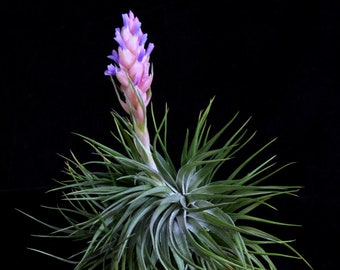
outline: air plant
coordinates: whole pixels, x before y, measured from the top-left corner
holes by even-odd
[[[112,136],[120,150],[110,147],[84,135],[77,134],[93,150],[93,159],[82,163],[72,151],[70,157],[64,156],[66,179],[58,182],[58,186],[47,192],[62,192],[62,205],[44,207],[60,215],[66,223],[65,227],[50,224],[22,211],[27,216],[48,227],[52,232],[47,235],[35,235],[40,237],[63,238],[80,242],[82,248],[66,258],[38,249],[33,250],[74,265],[76,270],[95,269],[111,270],[156,269],[176,270],[217,269],[277,269],[274,258],[278,257],[301,260],[309,269],[313,268],[294,247],[291,240],[283,240],[261,229],[261,225],[285,227],[298,225],[280,222],[257,216],[255,210],[261,207],[275,208],[269,201],[278,196],[296,196],[301,186],[280,186],[270,183],[270,179],[291,163],[277,167],[274,155],[260,162],[256,160],[275,140],[270,141],[245,157],[240,154],[252,141],[255,133],[249,134],[247,127],[249,119],[236,126],[238,112],[219,130],[213,134],[207,120],[214,100],[212,97],[206,108],[199,112],[195,129],[186,132],[177,168],[168,150],[167,137],[169,108],[165,105],[164,116],[157,120],[151,101],[151,86],[153,78],[153,70],[149,60],[154,47],[151,42],[146,47],[147,35],[143,33],[139,19],[131,11],[123,16],[123,26],[115,30],[115,40],[118,44],[118,50],[113,50],[108,57],[114,62],[108,65],[104,73],[111,80],[118,99],[126,115],[122,116],[115,109],[111,112],[115,126]],[[272,246],[283,246],[285,253],[273,251]],[[151,139],[147,123],[150,119],[154,132]],[[147,109],[151,103],[150,118]]]

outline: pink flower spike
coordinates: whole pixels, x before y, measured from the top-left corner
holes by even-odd
[[[132,107],[129,113],[137,112],[136,108],[140,106],[145,108],[149,103],[151,95],[150,87],[153,79],[153,75],[149,73],[150,65],[150,55],[154,48],[154,43],[149,43],[145,49],[147,40],[147,33],[143,34],[141,27],[141,23],[138,18],[134,16],[133,12],[130,10],[128,14],[122,14],[123,22],[123,27],[115,29],[115,35],[114,39],[118,44],[118,50],[113,50],[111,55],[107,56],[118,66],[109,65],[105,73],[105,75],[115,76],[120,84],[119,90],[124,93],[125,103]],[[135,90],[129,89],[132,87],[131,82]],[[140,115],[136,118],[143,119]],[[141,102],[141,104],[137,104],[137,102]],[[145,113],[145,109],[141,110]],[[139,98],[136,97],[138,93]]]
[[[141,150],[140,153],[144,161],[153,168],[158,170],[150,151],[150,143],[147,125],[146,108],[151,99],[151,85],[153,78],[153,74],[149,72],[150,66],[150,55],[154,48],[154,43],[147,44],[147,49],[145,48],[148,35],[143,33],[141,27],[141,23],[138,18],[134,16],[133,12],[131,11],[127,14],[122,14],[123,26],[115,29],[115,35],[114,39],[118,44],[118,49],[114,51],[107,57],[115,62],[109,65],[104,75],[115,76],[120,84],[117,88],[113,80],[118,97],[120,103],[123,109],[129,114],[133,124],[134,130],[138,140],[136,140],[137,148]],[[119,92],[123,92],[121,96]]]

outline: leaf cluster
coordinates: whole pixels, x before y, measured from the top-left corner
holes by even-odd
[[[206,123],[213,102],[212,98],[206,109],[201,111],[193,135],[187,130],[180,158],[180,166],[176,169],[167,149],[167,122],[168,110],[166,106],[164,116],[158,125],[152,108],[152,117],[155,133],[151,149],[158,171],[144,164],[140,157],[135,141],[136,134],[131,123],[113,110],[112,114],[116,128],[112,135],[123,150],[118,151],[91,138],[78,134],[93,150],[94,159],[83,163],[72,152],[70,157],[64,157],[67,180],[59,181],[60,185],[48,192],[62,191],[63,205],[45,207],[60,214],[66,222],[66,226],[58,227],[47,223],[23,212],[24,214],[49,227],[52,232],[48,235],[35,235],[39,237],[64,238],[82,242],[84,248],[66,258],[37,249],[33,250],[75,265],[75,270],[89,269],[117,270],[150,269],[182,270],[211,269],[276,269],[273,257],[283,257],[302,260],[308,267],[312,268],[308,263],[293,247],[290,240],[283,240],[261,229],[261,224],[266,224],[285,227],[298,225],[284,223],[259,217],[253,214],[258,207],[276,208],[268,202],[273,198],[282,195],[295,196],[301,187],[297,186],[280,186],[266,184],[267,180],[290,164],[285,164],[277,169],[274,155],[261,162],[255,160],[274,140],[261,147],[232,168],[228,167],[230,160],[234,165],[240,151],[252,141],[254,133],[248,135],[247,126],[249,119],[233,132],[222,144],[216,145],[236,121],[238,113],[215,134],[211,134],[211,127]],[[272,245],[283,246],[288,252],[272,252]],[[228,174],[221,174],[227,166],[229,170]]]

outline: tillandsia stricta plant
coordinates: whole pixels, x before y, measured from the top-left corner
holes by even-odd
[[[72,264],[76,270],[91,269],[115,270],[128,269],[164,269],[169,270],[202,269],[277,269],[275,257],[301,260],[306,267],[313,268],[293,246],[290,240],[283,240],[261,229],[261,225],[280,226],[297,226],[259,217],[253,213],[259,207],[275,208],[268,202],[275,197],[285,195],[296,195],[301,186],[279,186],[265,183],[289,163],[277,168],[273,156],[257,163],[257,158],[274,140],[270,141],[236,163],[239,152],[251,142],[254,134],[247,131],[248,120],[234,128],[238,113],[213,135],[207,121],[214,98],[211,98],[206,108],[199,112],[195,130],[186,132],[177,169],[167,149],[168,106],[165,106],[164,116],[157,120],[151,102],[151,85],[154,73],[149,58],[155,46],[150,42],[146,47],[147,35],[143,33],[139,19],[131,11],[123,16],[123,26],[115,30],[115,40],[118,44],[118,50],[113,50],[109,58],[114,62],[108,65],[104,74],[110,78],[125,115],[121,116],[115,109],[111,112],[116,127],[112,137],[121,147],[120,151],[77,133],[93,150],[93,160],[82,162],[71,151],[71,158],[65,157],[65,172],[68,178],[48,192],[61,191],[64,204],[47,208],[60,214],[66,221],[66,226],[57,226],[47,223],[24,212],[23,213],[51,229],[51,234],[35,236],[72,239],[83,243],[83,248],[66,258],[38,249],[33,250]],[[148,128],[147,108],[151,103],[151,120],[155,136],[151,140]],[[272,245],[282,247],[286,252],[273,252]],[[227,131],[233,135],[224,138]],[[231,159],[234,167],[230,168]]]

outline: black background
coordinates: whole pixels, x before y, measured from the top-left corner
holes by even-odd
[[[113,39],[115,28],[122,25],[121,14],[132,10],[142,23],[142,30],[148,33],[148,41],[156,45],[151,57],[155,75],[152,86],[155,111],[162,113],[166,102],[170,108],[169,121],[169,144],[173,156],[179,153],[186,127],[192,128],[196,122],[198,112],[208,104],[209,99],[215,96],[209,123],[220,128],[239,110],[241,121],[251,116],[250,130],[258,130],[254,143],[261,145],[277,136],[277,140],[268,150],[268,154],[277,154],[278,163],[297,162],[272,181],[303,186],[297,199],[280,198],[276,204],[278,211],[274,213],[274,218],[303,226],[290,229],[277,229],[280,235],[296,239],[295,246],[316,270],[337,268],[339,236],[337,222],[339,211],[339,88],[338,73],[339,29],[336,23],[340,15],[334,1],[229,1],[223,2],[169,1],[113,1],[3,1],[1,5],[2,30],[1,129],[1,169],[0,192],[2,245],[0,269],[72,269],[71,266],[28,250],[27,247],[35,247],[50,251],[65,251],[72,248],[68,242],[35,239],[31,234],[42,233],[44,229],[15,210],[17,208],[52,221],[59,218],[44,214],[39,205],[53,204],[57,198],[44,192],[55,185],[54,178],[62,179],[63,160],[57,154],[68,155],[71,150],[84,160],[89,154],[89,149],[71,132],[79,132],[111,146],[113,140],[109,132],[115,128],[109,111],[119,108],[113,88],[104,71],[110,62],[106,57],[117,46]],[[279,265],[279,269],[307,269],[303,263],[284,259]]]

